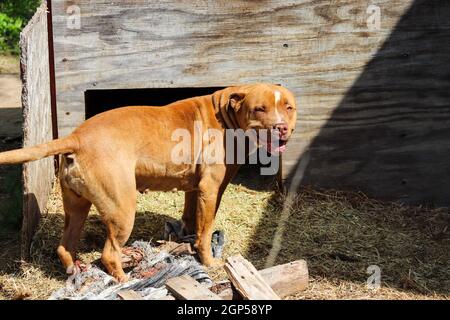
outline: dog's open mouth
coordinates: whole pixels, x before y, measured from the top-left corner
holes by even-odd
[[[282,153],[286,151],[286,148],[287,140],[285,140],[279,139],[273,143],[269,143],[265,145],[266,148],[268,152],[269,152],[272,154]]]
[[[262,135],[260,135],[258,140],[260,145],[264,147],[269,153],[274,154],[282,153],[286,151],[287,147],[286,148],[287,142],[288,140],[279,137],[279,132],[275,131],[270,134],[268,134],[266,138]]]

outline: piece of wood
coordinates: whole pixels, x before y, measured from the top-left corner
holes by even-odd
[[[225,268],[230,280],[236,289],[245,300],[279,300],[280,298],[258,272],[254,266],[247,260],[240,255],[234,256],[226,259]]]
[[[275,266],[258,271],[263,278],[271,287],[278,296],[282,298],[295,294],[306,289],[308,285],[309,277],[307,262],[304,260],[297,260],[284,264]],[[232,300],[234,295],[235,295],[232,288],[226,288],[226,289],[218,292],[217,294],[224,300]],[[226,281],[222,283],[226,285]]]
[[[156,300],[170,300],[172,301],[177,299],[172,295],[168,294],[170,295],[167,295]]]
[[[23,122],[23,147],[32,146],[52,140],[52,126],[50,92],[48,41],[46,2],[44,1],[28,24],[23,30],[20,37],[22,92]],[[27,259],[29,255],[29,247],[41,214],[46,208],[48,198],[51,191],[54,178],[54,171],[53,156],[36,161],[23,164],[23,211],[22,234],[22,245],[21,254],[23,259]]]
[[[307,264],[305,260],[298,260],[292,262],[267,268],[259,271],[259,273],[265,281],[280,297],[285,297],[296,293],[306,289],[309,277]]]
[[[182,276],[169,279],[166,283],[167,288],[176,298],[184,300],[221,300],[221,298],[212,292],[207,288],[203,285],[198,282],[191,277],[187,275],[182,275]]]
[[[360,190],[371,196],[410,203],[449,204],[450,170],[449,118],[450,113],[447,69],[441,67],[450,64],[450,2],[446,0],[427,1],[405,0],[315,0],[264,1],[263,5],[258,1],[219,1],[199,0],[194,2],[169,0],[134,0],[109,2],[101,0],[52,0],[59,134],[64,137],[85,120],[85,90],[103,89],[198,87],[224,86],[260,81],[278,83],[292,90],[298,98],[298,125],[283,157],[283,179],[292,180],[300,159],[308,149],[312,154],[301,182],[321,187]],[[369,30],[367,22],[370,16],[369,5],[377,5],[380,9],[380,30]],[[73,28],[77,14],[79,12],[80,28]]]
[[[119,297],[123,300],[144,300],[139,294],[132,290],[122,290],[117,293]]]

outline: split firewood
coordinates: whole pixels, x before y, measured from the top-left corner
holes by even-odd
[[[275,266],[258,271],[267,284],[268,283],[278,296],[282,298],[292,295],[305,290],[308,284],[309,277],[307,264],[305,260],[297,260],[284,264]],[[237,299],[238,293],[232,289],[231,281],[225,280],[215,284],[209,289],[219,295],[222,299],[227,300]]]
[[[231,282],[242,297],[247,300],[279,300],[280,298],[258,272],[254,266],[247,260],[240,255],[227,258],[225,265],[225,269]]]

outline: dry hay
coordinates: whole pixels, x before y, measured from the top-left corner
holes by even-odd
[[[450,295],[450,260],[449,215],[448,210],[406,206],[394,203],[385,203],[367,198],[363,194],[334,191],[320,191],[304,188],[297,195],[288,216],[283,219],[282,241],[275,262],[279,264],[302,258],[307,260],[311,278],[309,288],[289,299],[448,299]],[[264,268],[280,220],[284,198],[279,194],[268,189],[255,191],[242,185],[231,184],[224,195],[216,223],[216,229],[223,229],[226,235],[225,258],[236,253],[241,253],[259,268]],[[42,220],[32,248],[32,263],[20,264],[14,256],[14,245],[2,250],[0,257],[0,299],[23,298],[40,299],[48,297],[51,292],[64,285],[65,276],[56,255],[55,250],[62,232],[63,223],[62,206],[57,185],[46,214]],[[153,192],[139,196],[135,227],[130,240],[156,240],[161,238],[164,223],[170,219],[180,219],[183,206],[184,197],[182,192]],[[80,245],[80,261],[91,262],[99,257],[105,236],[105,228],[94,208],[88,219]],[[367,268],[370,264],[381,267],[381,289],[375,290],[366,288]],[[210,269],[210,274],[217,280],[225,278],[225,273],[220,269]]]

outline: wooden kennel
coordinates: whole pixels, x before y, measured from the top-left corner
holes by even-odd
[[[320,187],[363,191],[370,196],[407,203],[445,205],[449,203],[450,145],[450,2],[443,0],[432,1],[416,0],[286,0],[225,0],[185,0],[52,0],[42,5],[22,34],[22,60],[24,123],[24,145],[30,145],[66,135],[85,120],[87,114],[103,110],[100,104],[85,102],[105,90],[107,96],[119,89],[126,98],[128,90],[191,88],[192,94],[230,85],[254,82],[270,82],[285,86],[296,94],[299,108],[297,129],[282,162],[282,177],[289,185],[310,184]],[[49,195],[54,175],[53,159],[46,159],[24,165],[24,236],[28,243]]]

